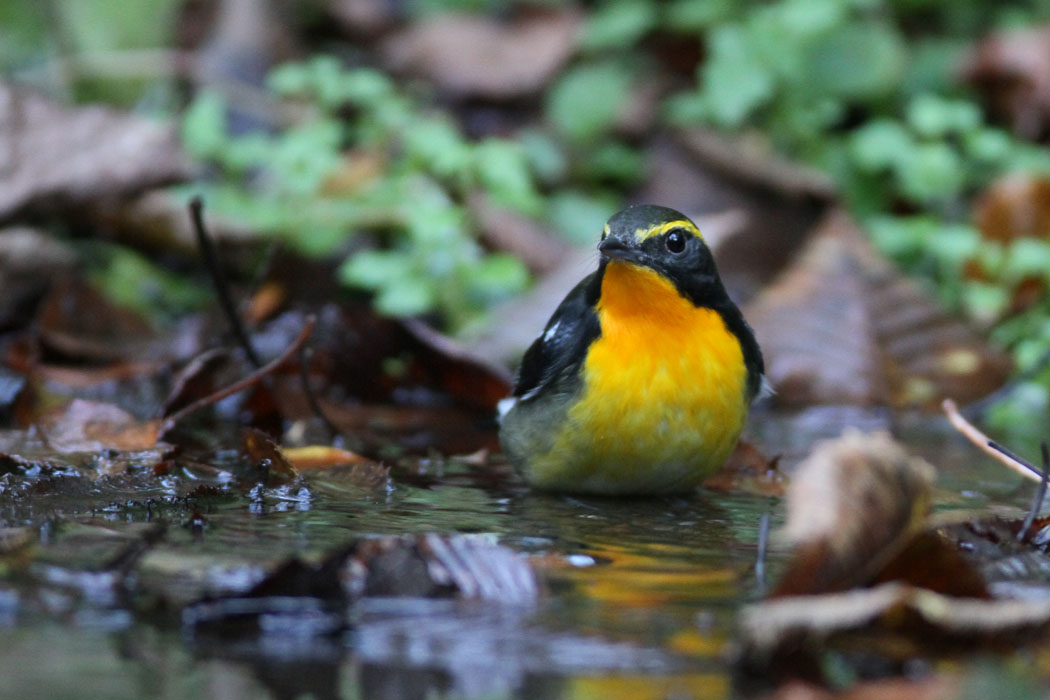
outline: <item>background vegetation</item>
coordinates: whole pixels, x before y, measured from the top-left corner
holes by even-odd
[[[186,150],[209,169],[192,191],[203,190],[211,209],[262,235],[278,236],[308,256],[337,257],[340,281],[373,292],[378,310],[393,315],[425,314],[452,331],[529,286],[525,264],[485,243],[471,196],[477,194],[573,242],[588,242],[603,220],[645,179],[644,140],[621,129],[624,109],[643,88],[654,129],[708,126],[825,172],[879,248],[930,286],[946,302],[988,330],[995,341],[1012,350],[1021,370],[1037,366],[1050,348],[1050,305],[1042,287],[1050,278],[1050,244],[1045,236],[997,242],[984,235],[973,217],[975,198],[1006,174],[1050,174],[1050,156],[1043,145],[1023,138],[990,112],[987,99],[962,77],[963,56],[992,31],[1036,26],[1050,18],[1050,3],[929,0],[787,0],[775,2],[617,0],[579,4],[584,20],[572,59],[537,96],[519,104],[523,116],[489,129],[472,127],[439,88],[385,73],[367,47],[336,39],[323,29],[328,2],[287,3],[285,15],[298,35],[312,40],[295,61],[273,69],[264,80],[273,118],[263,124],[231,111],[219,92],[202,86],[189,90],[179,77],[152,67],[151,59],[187,40],[169,30],[183,3],[176,1],[51,0],[0,5],[0,65],[8,76],[78,101],[101,100],[180,120]],[[453,10],[503,17],[544,4],[497,0],[417,0],[405,4],[405,23]],[[1000,422],[1016,425],[1020,417],[1047,415],[1046,371],[1000,412]],[[96,277],[128,283],[129,270],[150,270],[122,261],[119,275],[102,270]],[[1018,306],[1017,289],[1034,281],[1041,293]],[[99,255],[99,265],[114,266],[121,256]],[[140,56],[137,66],[120,65],[128,55]]]

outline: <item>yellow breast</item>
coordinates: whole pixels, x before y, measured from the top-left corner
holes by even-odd
[[[737,440],[747,414],[745,387],[747,373],[740,345],[716,311],[697,306],[679,294],[671,283],[650,269],[614,261],[606,267],[598,310],[602,336],[592,344],[583,367],[583,391],[545,458],[533,464],[533,482],[551,488],[613,493],[672,492],[692,487],[724,462]]]

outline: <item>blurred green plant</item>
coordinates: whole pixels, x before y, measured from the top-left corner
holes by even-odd
[[[838,184],[848,205],[883,251],[928,281],[943,300],[986,325],[1003,318],[1018,281],[1033,275],[1050,282],[1050,242],[1026,238],[1007,246],[983,239],[972,218],[972,199],[997,178],[1016,172],[1050,174],[1050,153],[986,122],[978,101],[960,82],[956,69],[965,50],[992,28],[1034,22],[1050,9],[1023,3],[957,3],[944,0],[786,0],[776,3],[717,3],[703,12],[678,5],[674,12],[702,36],[708,56],[697,68],[697,87],[671,96],[665,103],[666,118],[673,123],[751,132],[773,149],[823,170]],[[1044,300],[993,328],[993,337],[1014,352],[1019,368],[1029,367],[1050,348],[1050,301]],[[1050,392],[1033,384],[1016,401],[1027,408],[1050,405]],[[1007,408],[996,411],[1015,426],[1017,412]]]
[[[494,138],[469,142],[447,116],[426,110],[382,73],[368,69],[345,70],[334,58],[320,57],[307,62],[280,67],[271,74],[268,88],[299,113],[289,126],[270,133],[255,131],[237,136],[229,131],[225,103],[214,93],[202,93],[188,109],[183,122],[183,140],[189,152],[216,168],[216,175],[203,193],[212,209],[260,232],[278,235],[307,255],[346,254],[338,275],[348,284],[374,291],[377,310],[394,316],[439,311],[453,328],[460,326],[494,302],[520,292],[527,283],[527,273],[521,262],[507,255],[487,253],[477,241],[478,226],[465,202],[469,193],[480,191],[497,204],[529,216],[539,216],[545,208],[524,148],[516,142]]]

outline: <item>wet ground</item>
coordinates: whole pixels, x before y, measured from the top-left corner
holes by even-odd
[[[694,497],[630,502],[531,494],[514,479],[494,480],[477,475],[477,468],[452,462],[430,482],[395,480],[378,488],[340,470],[310,474],[304,487],[252,493],[199,491],[192,499],[177,497],[192,487],[192,471],[90,483],[71,477],[24,474],[5,476],[0,508],[5,524],[40,539],[34,545],[0,544],[5,579],[0,585],[0,619],[5,640],[0,662],[3,696],[23,698],[291,698],[311,695],[318,698],[723,698],[738,694],[731,671],[735,614],[762,590],[755,569],[760,519],[769,512],[775,529],[782,516],[779,501],[767,497],[702,491]],[[182,615],[181,604],[256,580],[290,557],[316,558],[359,536],[424,532],[467,533],[529,556],[544,590],[536,602],[370,597],[354,603],[349,629],[321,634],[302,618],[245,636],[203,634]],[[904,431],[910,444],[940,468],[938,508],[1003,508],[1017,514],[1033,490],[980,455],[937,422]],[[813,439],[806,425],[828,425],[819,416],[765,421],[758,444],[793,461]],[[765,561],[772,579],[785,554],[773,546]],[[42,486],[63,478],[76,479],[50,491]],[[36,482],[37,496],[26,497],[24,485]],[[122,557],[135,560],[134,568],[121,568]]]

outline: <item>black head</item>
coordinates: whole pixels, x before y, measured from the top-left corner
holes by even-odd
[[[602,254],[603,262],[620,261],[653,269],[671,281],[682,294],[698,304],[708,302],[712,295],[725,295],[715,266],[712,254],[695,224],[677,210],[653,205],[635,205],[618,212],[606,224],[598,249]]]

